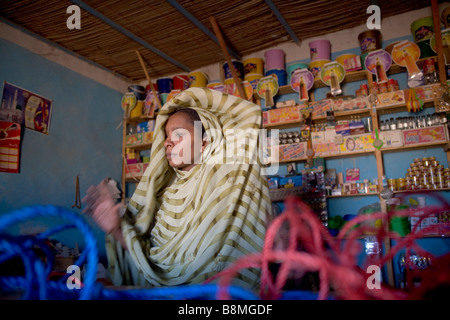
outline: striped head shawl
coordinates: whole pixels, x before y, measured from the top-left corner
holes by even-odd
[[[136,267],[134,281],[139,278],[139,284],[147,283],[154,286],[166,286],[201,283],[226,267],[244,255],[262,250],[268,218],[271,214],[271,204],[266,177],[261,174],[262,169],[258,156],[258,135],[261,124],[261,108],[255,104],[237,97],[206,88],[191,88],[182,92],[163,106],[157,116],[149,165],[128,204],[127,211],[122,220],[122,230],[128,249],[127,253],[119,252],[119,246],[107,249],[109,261],[113,274],[117,275],[124,271],[124,259],[130,256]],[[202,155],[202,162],[187,172],[170,167],[166,158],[164,145],[165,135],[164,129],[169,116],[180,108],[191,108],[197,111],[208,136],[208,143]],[[236,280],[236,284],[254,288],[259,282],[259,270],[249,269],[241,272]]]

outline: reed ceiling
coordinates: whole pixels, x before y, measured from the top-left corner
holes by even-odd
[[[154,79],[167,75],[186,72],[226,60],[215,35],[210,18],[214,17],[233,57],[237,58],[287,42],[295,42],[364,24],[369,16],[366,12],[368,6],[375,2],[380,6],[382,18],[430,6],[430,1],[418,0],[381,0],[377,1],[345,0],[336,1],[322,0],[174,0],[167,1],[149,0],[86,0],[82,1],[56,0],[32,0],[20,1],[0,0],[0,18],[6,22],[16,25],[66,49],[133,82],[147,79],[137,57],[136,50],[140,52],[145,62],[150,77]],[[66,23],[71,14],[66,12],[67,8],[73,4],[81,8],[80,29],[69,29]],[[282,24],[279,18],[280,14],[286,24]]]

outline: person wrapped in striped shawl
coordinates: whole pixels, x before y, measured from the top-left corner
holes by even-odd
[[[120,204],[115,204],[110,198],[99,196],[102,190],[90,190],[84,200],[88,205],[85,211],[91,212],[97,222],[108,235],[106,241],[109,269],[114,285],[169,286],[202,283],[245,255],[262,251],[266,228],[271,216],[271,203],[267,183],[259,157],[259,130],[261,126],[261,108],[254,103],[217,91],[205,88],[190,88],[182,92],[164,105],[157,116],[149,165],[127,205],[124,215],[119,215]],[[257,288],[259,281],[259,270],[247,269],[240,272],[234,283],[242,287]]]

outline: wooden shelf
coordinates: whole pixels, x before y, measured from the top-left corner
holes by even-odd
[[[156,115],[152,117],[143,115],[142,116],[130,118],[125,118],[124,121],[125,122],[132,124],[136,124],[151,120],[156,119]]]
[[[149,143],[145,143],[134,145],[124,147],[127,149],[131,149],[136,150],[138,151],[151,149],[152,143],[153,142],[147,142]]]
[[[410,150],[427,148],[434,147],[441,147],[448,148],[449,146],[449,142],[447,141],[439,141],[441,142],[427,143],[410,145],[398,147],[382,148],[380,150],[382,153],[387,152],[406,151]]]
[[[431,192],[446,191],[450,191],[450,188],[441,188],[437,189],[428,189],[410,190],[401,190],[393,191],[394,194],[409,193],[426,193]]]
[[[300,196],[304,194],[303,187],[292,187],[288,188],[284,188],[270,189],[269,190],[271,201],[282,201],[291,195]]]
[[[142,177],[142,175],[138,175],[134,176],[130,175],[126,175],[125,178],[126,182],[133,182],[138,183]]]
[[[378,196],[379,194],[379,192],[373,192],[371,193],[365,193],[351,194],[337,195],[331,196],[327,196],[327,198],[342,198],[347,197],[370,196]]]

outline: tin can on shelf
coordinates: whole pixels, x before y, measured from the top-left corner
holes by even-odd
[[[392,190],[393,191],[397,191],[397,179],[389,179],[387,180],[388,184],[388,188]]]
[[[398,190],[406,190],[406,185],[407,183],[406,178],[399,178],[398,181]]]

